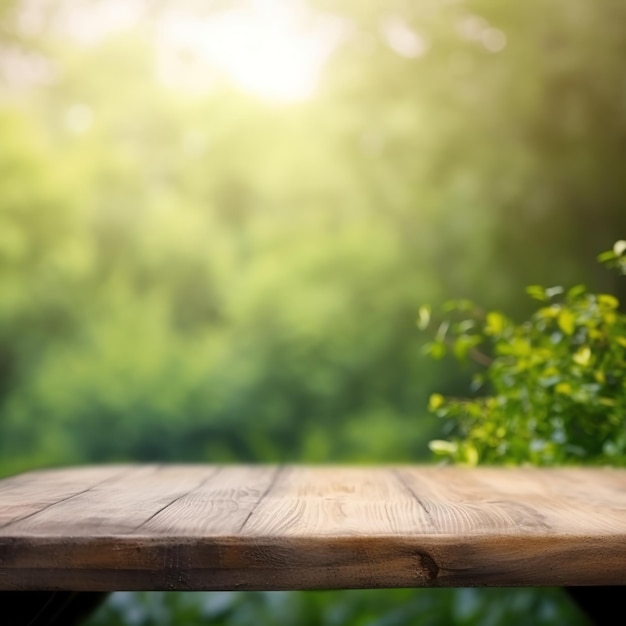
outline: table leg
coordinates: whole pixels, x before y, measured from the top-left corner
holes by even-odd
[[[101,603],[108,594],[96,592],[40,591],[0,591],[0,611],[3,616],[13,616],[11,623],[14,626],[76,626],[89,616]]]
[[[566,588],[567,593],[589,618],[592,625],[597,626],[612,625],[616,623],[615,608],[621,606],[624,598],[625,587],[621,586],[587,586],[583,587],[570,587]]]

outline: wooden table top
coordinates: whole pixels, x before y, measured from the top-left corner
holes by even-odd
[[[260,590],[452,586],[561,586],[626,584],[626,469],[515,469],[414,466],[375,466],[107,465],[36,471],[0,480],[0,589],[96,591],[135,590]]]

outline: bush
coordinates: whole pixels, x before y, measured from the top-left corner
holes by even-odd
[[[426,353],[438,360],[450,354],[459,361],[481,365],[484,369],[472,375],[472,389],[482,394],[468,399],[449,398],[437,393],[430,396],[429,409],[441,418],[447,419],[448,439],[431,441],[430,448],[435,454],[450,461],[471,465],[482,463],[551,465],[573,463],[626,465],[626,431],[623,417],[626,413],[626,386],[623,381],[626,364],[626,316],[618,310],[619,302],[613,295],[590,293],[582,284],[570,288],[533,286],[527,287],[527,293],[541,304],[528,320],[516,323],[499,311],[484,312],[469,301],[449,302],[442,308],[446,318],[437,327],[434,340],[425,346]],[[618,241],[611,250],[598,256],[599,261],[626,274],[626,241]],[[422,307],[418,323],[422,329],[433,327],[430,307]]]

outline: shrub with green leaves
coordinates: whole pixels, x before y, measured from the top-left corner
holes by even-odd
[[[626,465],[626,315],[619,311],[619,302],[613,295],[590,293],[585,286],[546,288],[533,284],[526,292],[539,303],[537,310],[524,323],[516,323],[499,311],[483,311],[467,300],[444,304],[445,319],[437,325],[434,340],[425,345],[425,352],[437,360],[451,353],[458,361],[472,361],[484,368],[473,376],[472,386],[477,395],[468,399],[447,398],[440,394],[431,395],[428,409],[447,421],[449,438],[430,442],[431,450],[437,455],[454,462],[468,464],[522,464],[546,465],[576,463]],[[626,274],[626,241],[618,241],[611,250],[598,256],[599,261]],[[433,326],[430,307],[421,308],[418,323],[422,330]]]

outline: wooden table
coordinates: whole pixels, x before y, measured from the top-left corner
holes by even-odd
[[[586,587],[626,585],[626,469],[515,469],[406,466],[397,467],[188,465],[112,465],[35,471],[0,480],[0,590],[106,592],[118,590],[269,590],[476,586],[540,586]]]

